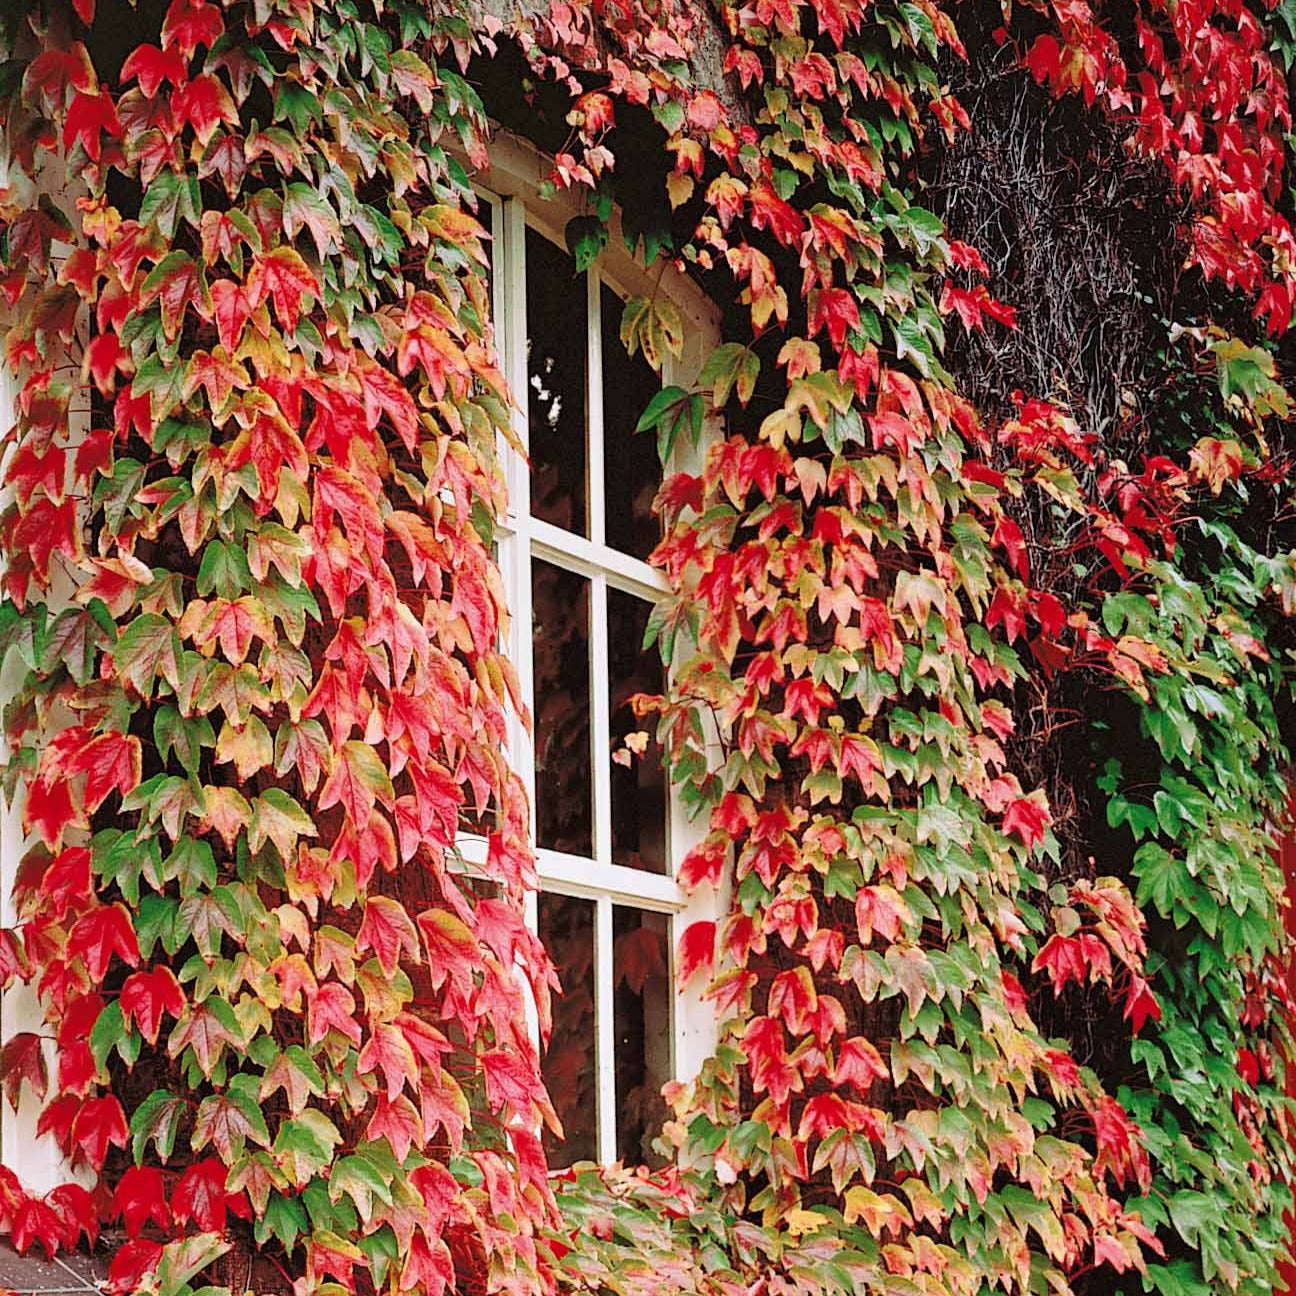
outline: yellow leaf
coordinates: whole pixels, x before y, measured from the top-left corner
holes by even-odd
[[[668,176],[666,183],[670,202],[672,208],[678,208],[690,199],[694,191],[695,186],[694,181],[690,176],[673,173]]]
[[[797,1208],[792,1208],[785,1216],[783,1221],[788,1231],[797,1236],[813,1233],[822,1227],[827,1222],[824,1216],[812,1210]]]

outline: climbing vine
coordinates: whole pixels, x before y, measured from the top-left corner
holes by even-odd
[[[974,409],[948,368],[947,330],[1011,330],[1025,309],[922,201],[923,135],[969,126],[944,71],[962,56],[957,10],[918,0],[532,6],[506,11],[411,0],[32,1],[4,35],[0,218],[7,363],[21,378],[6,467],[0,635],[10,676],[8,783],[28,834],[0,971],[38,993],[48,1030],[13,1036],[0,1054],[6,1097],[30,1091],[76,1179],[40,1196],[3,1171],[0,1220],[20,1249],[59,1250],[114,1229],[113,1291],[317,1291],[1029,1292],[1270,1290],[1288,1201],[1287,1017],[1272,834],[1284,801],[1281,699],[1296,563],[1284,550],[1287,398],[1278,361],[1226,298],[1221,317],[1175,319],[1158,363],[1171,378],[1139,463],[1069,414],[1064,392],[1003,393],[1003,411]],[[540,1132],[559,1133],[528,1022],[547,1035],[555,976],[522,915],[535,879],[525,800],[505,753],[518,695],[494,544],[512,399],[495,364],[487,240],[470,182],[487,157],[492,78],[504,67],[554,158],[550,184],[589,195],[567,238],[582,266],[606,245],[613,206],[637,256],[676,260],[723,306],[724,335],[691,385],[664,386],[639,423],[663,451],[697,442],[701,467],[663,482],[658,563],[671,585],[649,628],[673,672],[666,696],[640,700],[682,798],[708,831],[679,870],[685,887],[719,889],[727,912],[681,932],[675,970],[715,1006],[718,1043],[700,1075],[668,1089],[667,1168],[546,1171]],[[1194,205],[1184,254],[1211,281],[1243,289],[1276,336],[1291,314],[1283,27],[1238,1],[1140,10],[1112,35],[1084,5],[1030,7],[1001,32],[1036,79],[1113,114]],[[1069,687],[1097,700],[1079,717],[1109,833],[1101,859],[1077,849],[1087,827],[1026,774],[1031,691]],[[629,302],[621,339],[657,367],[682,345],[682,325],[665,295]],[[464,871],[455,844],[464,827],[488,839],[481,868]],[[1079,1025],[1097,1023],[1120,1047],[1090,1048]]]

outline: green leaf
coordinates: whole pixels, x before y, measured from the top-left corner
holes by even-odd
[[[214,887],[217,879],[217,869],[211,845],[203,839],[183,836],[163,864],[162,877],[164,881],[178,881],[182,899],[193,896],[198,890]]]
[[[248,833],[249,847],[255,855],[268,839],[273,842],[285,863],[294,857],[297,839],[302,836],[315,837],[318,831],[312,819],[294,798],[280,788],[269,788],[253,800],[251,822]]]
[[[145,613],[134,619],[122,633],[112,651],[113,665],[118,674],[143,697],[151,697],[154,681],[160,676],[175,689],[179,688],[179,660],[181,648],[175,625],[165,617],[152,613]]]
[[[671,356],[678,359],[682,355],[685,336],[683,322],[676,307],[667,298],[638,296],[628,300],[623,311],[620,332],[622,342],[631,356],[641,351],[645,359],[653,369],[659,372],[666,357]]]
[[[127,1030],[119,1001],[113,998],[101,1011],[91,1031],[89,1042],[99,1073],[104,1075],[110,1054],[115,1050],[129,1069],[139,1057],[143,1042],[142,1037],[136,1030]]]
[[[680,431],[687,426],[690,434],[690,444],[695,448],[699,441],[703,423],[704,410],[701,396],[697,393],[690,393],[679,387],[671,386],[663,389],[653,397],[634,429],[639,433],[655,428],[657,432],[657,447],[659,460],[665,467],[672,454]]]
[[[254,1236],[259,1245],[263,1245],[271,1236],[279,1240],[290,1257],[299,1236],[309,1228],[306,1212],[300,1201],[295,1198],[286,1197],[277,1192],[271,1192],[264,1211],[259,1214],[254,1224]]]
[[[159,1296],[178,1296],[187,1291],[191,1280],[229,1250],[234,1243],[220,1234],[209,1232],[195,1234],[168,1243],[164,1246],[156,1272],[156,1282]]]
[[[215,734],[210,721],[206,716],[184,717],[174,706],[164,705],[155,711],[153,725],[154,742],[164,763],[173,752],[190,777],[197,775],[202,748],[210,748],[215,746]]]
[[[196,586],[198,594],[205,597],[214,593],[220,597],[232,600],[252,589],[252,579],[246,554],[243,548],[232,543],[217,539],[209,542],[204,550],[197,577]]]
[[[760,359],[751,348],[737,343],[724,343],[711,352],[698,378],[699,386],[711,389],[713,406],[719,410],[726,405],[732,392],[736,392],[740,403],[746,406],[754,391],[761,367]]]
[[[1217,1232],[1219,1224],[1219,1203],[1217,1199],[1195,1190],[1181,1190],[1173,1195],[1167,1203],[1171,1220],[1181,1237],[1192,1246],[1202,1245],[1202,1232]]]
[[[577,271],[583,273],[593,265],[607,245],[609,236],[607,225],[596,216],[589,215],[571,218],[565,228],[565,239],[567,247],[575,262]]]
[[[142,1163],[145,1149],[150,1141],[154,1143],[160,1160],[165,1164],[172,1154],[181,1120],[189,1106],[184,1099],[166,1090],[159,1089],[152,1092],[135,1110],[130,1121],[130,1131],[132,1135],[132,1154],[137,1165]]]

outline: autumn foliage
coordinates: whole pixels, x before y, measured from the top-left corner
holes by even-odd
[[[961,397],[947,331],[1012,329],[1026,310],[922,201],[925,139],[975,128],[947,86],[962,15],[931,0],[773,0],[715,5],[555,2],[510,17],[416,0],[33,1],[13,18],[0,74],[0,281],[11,313],[5,360],[20,377],[1,522],[9,775],[29,839],[0,946],[0,973],[38,992],[48,1030],[11,1037],[0,1052],[5,1097],[32,1092],[76,1179],[42,1196],[0,1171],[0,1221],[19,1248],[68,1249],[111,1229],[113,1292],[340,1291],[1044,1293],[1268,1291],[1285,1243],[1288,1008],[1271,832],[1285,802],[1281,695],[1296,598],[1282,350],[1296,273],[1287,187],[1287,13],[1236,1],[1020,6],[996,33],[1034,79],[1108,121],[1187,203],[1185,315],[1168,322],[1139,457],[1121,457],[1123,429],[1082,428],[1061,391],[1003,392],[999,411]],[[590,193],[592,214],[572,236],[598,246],[607,212],[646,176],[655,198],[624,225],[638,256],[674,258],[724,306],[725,334],[689,385],[666,386],[640,421],[664,452],[702,436],[701,469],[664,480],[657,562],[671,584],[651,629],[673,671],[666,696],[640,704],[664,744],[678,794],[707,828],[679,877],[728,897],[724,918],[679,933],[676,975],[715,1005],[717,1047],[699,1077],[671,1087],[666,1170],[586,1167],[548,1177],[539,1132],[556,1128],[525,1006],[547,1032],[553,972],[522,914],[535,878],[525,801],[505,755],[517,677],[500,649],[509,616],[493,549],[512,399],[495,364],[486,245],[469,181],[488,151],[491,71],[508,64],[556,133],[551,184]],[[621,337],[658,367],[681,342],[671,302],[655,295],[628,303]],[[1071,785],[1029,773],[1051,739],[1032,718],[1061,696],[1074,699]],[[486,831],[485,863],[469,876],[455,851],[462,823]],[[1062,785],[1086,788],[1088,812],[1056,803]]]

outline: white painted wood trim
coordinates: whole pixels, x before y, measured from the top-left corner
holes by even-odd
[[[669,970],[675,988],[678,941],[691,922],[717,919],[727,897],[714,893],[685,894],[673,875],[687,850],[705,834],[705,825],[689,823],[677,796],[668,796],[667,852],[672,874],[663,876],[611,863],[610,743],[607,590],[616,589],[653,603],[670,591],[660,571],[605,544],[606,527],[603,465],[601,286],[604,282],[620,296],[659,292],[671,298],[686,323],[684,354],[663,366],[663,385],[692,383],[719,334],[719,312],[693,281],[670,265],[646,271],[626,252],[614,214],[609,245],[587,276],[587,464],[588,538],[530,516],[528,466],[514,453],[505,459],[510,507],[497,535],[513,621],[510,650],[520,676],[526,705],[534,711],[531,635],[531,563],[541,558],[590,580],[591,738],[593,859],[545,849],[537,851],[537,868],[543,889],[594,901],[595,1045],[598,1156],[606,1162],[616,1160],[616,1130],[613,914],[616,905],[669,915]],[[526,231],[529,227],[562,247],[567,220],[586,211],[582,197],[564,191],[542,202],[537,189],[549,177],[551,162],[525,140],[499,131],[492,145],[490,166],[473,176],[491,207],[496,244],[496,337],[505,376],[520,406],[513,415],[519,443],[527,445]],[[694,986],[671,992],[670,1049],[674,1079],[693,1079],[717,1043],[714,1011]],[[510,734],[511,756],[530,797],[533,840],[535,829],[534,747],[531,739],[516,722]],[[677,446],[669,469],[698,471],[704,446]],[[485,841],[465,837],[461,849],[468,863],[485,861]],[[533,896],[527,907],[527,922],[535,929],[537,907]]]

